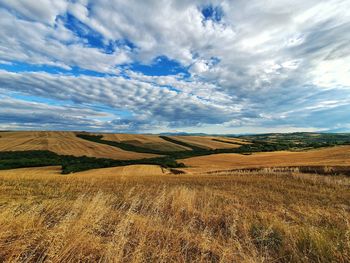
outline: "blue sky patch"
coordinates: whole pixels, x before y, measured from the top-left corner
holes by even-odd
[[[221,7],[220,6],[206,5],[208,6],[204,6],[201,10],[203,16],[205,20],[211,20],[215,22],[220,22],[223,16],[223,11]]]
[[[64,24],[65,27],[71,31],[77,36],[81,39],[84,39],[88,44],[91,47],[102,49],[106,49],[106,51],[109,51],[108,46],[109,44],[104,43],[102,35],[98,33],[93,30],[88,26],[81,22],[76,18],[68,13],[63,16],[60,16],[58,19],[62,20]]]
[[[145,75],[150,76],[163,76],[180,74],[184,74],[185,76],[189,76],[189,74],[187,68],[182,66],[179,62],[170,59],[165,56],[160,56],[155,59],[152,64],[148,65],[143,64],[139,63],[134,63],[127,67],[136,72],[139,72]]]
[[[10,62],[12,63],[1,64],[0,62],[0,69],[12,72],[44,72],[52,74],[70,74],[76,76],[82,75],[86,75],[100,77],[108,76],[109,74],[97,72],[95,71],[83,69],[79,67],[74,66],[70,69],[66,69],[59,67],[55,66],[43,65],[35,64],[31,64],[23,62]]]
[[[65,27],[71,31],[78,37],[84,41],[88,47],[100,49],[102,51],[107,54],[112,54],[120,48],[126,48],[132,50],[137,47],[130,41],[126,39],[115,40],[115,41],[105,39],[101,34],[95,31],[87,25],[83,23],[76,18],[68,13],[64,15],[57,18],[63,21]]]

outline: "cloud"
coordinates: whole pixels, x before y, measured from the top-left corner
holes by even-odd
[[[101,125],[109,129],[119,128],[127,130],[181,128],[195,129],[212,125],[219,132],[220,128],[288,126],[297,127],[329,128],[349,125],[349,118],[344,112],[348,110],[350,91],[350,52],[348,46],[350,39],[350,2],[345,0],[318,1],[314,0],[279,1],[239,0],[153,1],[93,0],[57,1],[43,0],[33,1],[27,0],[13,1],[1,0],[0,5],[0,33],[3,37],[0,41],[0,64],[22,63],[60,67],[68,71],[78,68],[102,73],[102,77],[93,77],[84,72],[77,76],[39,72],[0,72],[0,90],[10,96],[18,94],[56,100],[63,105],[71,104],[78,108],[94,111],[100,106],[112,116]],[[164,75],[150,73],[163,66],[169,66]],[[158,63],[160,58],[164,58],[165,64]],[[147,72],[143,64],[152,69]],[[181,73],[176,73],[180,67]]]
[[[56,17],[58,15],[65,12],[68,4],[66,0],[38,0],[34,1],[28,0],[20,0],[16,1],[8,0],[2,0],[0,4],[24,18],[34,21],[39,21],[44,23],[53,24],[55,23]]]
[[[58,130],[64,129],[67,130],[83,130],[87,129],[94,130],[104,130],[108,125],[108,121],[103,121],[104,118],[108,117],[108,114],[88,109],[83,109],[68,105],[63,105],[59,106],[53,105],[49,105],[45,103],[31,102],[6,96],[0,96],[0,125],[1,129],[36,129],[39,127],[43,129]]]
[[[65,27],[59,19],[54,27],[35,22],[19,19],[5,10],[0,10],[0,32],[3,37],[1,41],[0,50],[0,56],[2,60],[11,61],[19,61],[37,65],[45,65],[56,66],[68,69],[75,66],[90,70],[109,73],[119,73],[115,66],[130,61],[127,50],[119,50],[111,54],[107,54],[97,48],[86,46],[83,40],[75,35]]]
[[[223,127],[260,126],[266,126],[291,125],[295,127],[312,125],[323,129],[329,125],[347,124],[347,110],[342,115],[338,112],[350,105],[350,91],[345,93],[343,89],[320,90],[316,87],[304,87],[308,92],[300,94],[300,89],[277,90],[272,93],[261,93],[256,97],[251,94],[244,99],[225,96],[223,93],[218,92],[215,85],[205,85],[202,91],[200,87],[206,83],[194,82],[188,82],[172,77],[151,77],[138,74],[134,74],[132,78],[79,76],[53,75],[46,73],[11,73],[4,71],[0,71],[0,91],[13,96],[20,95],[52,100],[59,104],[70,103],[77,109],[86,109],[92,112],[99,108],[104,112],[108,112],[108,120],[101,124],[100,128],[106,130],[133,131],[140,131],[171,128],[192,127],[205,127],[205,125],[223,125]],[[317,114],[323,115],[328,112],[328,118],[317,119]],[[68,107],[67,113],[73,117],[77,114]],[[12,109],[11,105],[3,104],[2,109]],[[337,117],[332,119],[332,112],[337,112]],[[160,83],[168,83],[170,87],[161,85]],[[49,118],[43,118],[44,122]],[[86,122],[86,128],[90,127]],[[67,122],[72,121],[69,117]],[[173,90],[174,86],[178,90]]]
[[[228,105],[223,105],[219,100],[214,97],[211,101],[210,98],[204,99],[194,94],[190,93],[191,89],[180,91],[175,91],[170,88],[160,86],[154,83],[150,83],[135,79],[126,79],[122,77],[104,77],[80,76],[54,75],[40,72],[32,73],[12,73],[5,71],[0,71],[0,89],[5,93],[18,94],[56,100],[62,103],[66,102],[70,102],[79,107],[92,109],[99,105],[109,108],[111,112],[116,109],[130,112],[135,122],[145,123],[146,121],[152,123],[165,123],[171,126],[181,126],[198,125],[202,123],[220,123],[227,120],[234,114],[239,113],[239,108]],[[119,115],[114,116],[119,119]]]

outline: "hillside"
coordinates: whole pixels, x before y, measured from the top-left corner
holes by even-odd
[[[122,160],[138,159],[155,157],[158,155],[151,154],[130,152],[118,148],[92,142],[78,138],[74,132],[2,132],[0,135],[0,151],[17,151],[40,150],[46,150],[54,152],[61,155],[85,156],[102,158],[106,158]]]
[[[250,136],[245,136],[240,138],[220,136],[177,136],[126,134],[101,134],[81,132],[36,132],[0,132],[0,169],[54,165],[62,165],[62,174],[92,169],[130,165],[159,165],[164,168],[183,168],[188,167],[182,170],[187,172],[206,171],[253,167],[310,166],[310,165],[329,166],[344,166],[349,165],[349,146],[341,146],[349,144],[347,134],[274,134]]]
[[[196,171],[208,171],[238,168],[261,167],[272,167],[295,166],[350,166],[350,146],[337,146],[335,147],[330,147],[298,152],[280,151],[274,152],[254,153],[250,155],[230,154],[218,154],[196,157],[180,160],[188,166],[187,170]]]
[[[190,148],[173,143],[170,142],[163,139],[156,135],[151,135],[131,134],[103,134],[103,139],[111,141],[121,142],[150,149],[161,151],[178,151],[191,150]]]
[[[71,132],[0,132],[0,261],[11,262],[350,262],[349,228],[350,206],[350,146],[344,138],[331,135],[316,142],[304,135],[292,141],[288,139],[291,135],[279,135],[277,140],[271,135],[265,138],[242,138],[219,136],[181,136],[79,133]]]
[[[209,136],[169,136],[169,137],[183,142],[188,143],[201,148],[206,149],[219,149],[236,148],[240,147],[240,143],[245,141],[238,139],[237,139]]]

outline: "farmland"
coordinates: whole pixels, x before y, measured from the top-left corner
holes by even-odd
[[[347,136],[319,135],[317,142],[305,135],[291,138],[292,134],[286,134],[285,138],[255,137],[134,135],[128,134],[98,134],[75,132],[1,132],[0,144],[0,261],[9,262],[174,262],[350,262],[350,149]]]
[[[161,151],[177,151],[190,150],[190,148],[166,141],[156,135],[150,135],[128,134],[103,134],[103,139],[110,141],[123,142],[128,143],[132,145],[138,146],[150,149]]]
[[[61,155],[86,156],[91,157],[117,159],[121,160],[138,159],[150,157],[155,157],[155,155],[144,154],[126,151],[106,145],[98,144],[81,139],[75,136],[74,132],[2,132],[0,135],[0,151],[15,151],[38,150],[46,150],[54,152]]]
[[[207,137],[199,136],[173,136],[174,139],[187,143],[206,149],[219,149],[232,148],[236,148],[240,146],[240,144],[235,144],[237,143],[241,143],[240,139],[233,140],[229,138],[223,139],[221,137],[217,137],[205,136]]]
[[[195,170],[203,171],[229,169],[238,168],[261,167],[278,167],[301,166],[350,166],[350,146],[339,146],[337,147],[323,148],[314,150],[293,152],[285,151],[255,153],[250,155],[230,154],[220,154],[196,157],[181,160],[188,168],[190,170],[197,171]]]
[[[205,0],[151,0],[145,1],[109,0],[0,0],[0,263],[260,263],[350,263],[350,0],[271,0],[267,1]]]
[[[210,175],[160,174],[158,169],[151,175],[132,175],[132,168],[128,173],[120,174],[112,168],[93,170],[62,176],[58,166],[0,171],[0,257],[2,261],[21,262],[63,261],[68,262],[82,261],[117,262],[327,262],[348,262],[350,258],[350,221],[350,194],[348,177],[327,178],[315,175],[284,173],[254,173],[246,174],[234,173],[217,176]]]

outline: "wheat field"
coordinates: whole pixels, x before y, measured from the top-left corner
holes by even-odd
[[[62,155],[87,156],[91,157],[106,158],[122,160],[127,160],[149,158],[159,156],[154,154],[139,153],[127,151],[118,148],[103,144],[96,143],[76,137],[75,132],[60,132],[56,131],[52,132],[41,131],[31,132],[20,132],[2,132],[0,135],[0,151],[17,151],[40,150],[48,150],[56,153]]]
[[[236,143],[246,143],[246,142],[236,138],[237,139],[223,137],[209,136],[170,136],[171,138],[199,147],[205,149],[221,149],[236,148],[240,147],[240,144],[233,144]],[[223,141],[221,141],[214,141],[218,139]],[[229,143],[222,142],[226,141]]]
[[[122,142],[137,146],[142,146],[140,147],[148,148],[153,150],[166,151],[178,151],[191,150],[190,148],[170,142],[165,140],[161,138],[157,135],[132,134],[114,134],[108,133],[110,134],[103,134],[103,139],[110,141]]]
[[[118,171],[100,169],[67,175],[59,175],[60,167],[44,167],[0,171],[0,262],[7,262],[350,262],[350,200],[349,177],[330,177],[286,172],[275,173],[271,172],[243,174],[237,173],[216,175],[161,174],[150,176],[137,175],[121,176]]]
[[[187,166],[186,171],[196,173],[237,168],[258,167],[273,167],[296,166],[310,166],[314,165],[329,166],[350,166],[350,146],[335,146],[337,147],[332,147],[295,152],[287,151],[266,152],[258,153],[254,153],[250,155],[244,155],[232,153],[216,154],[196,157],[180,160],[182,162]]]

